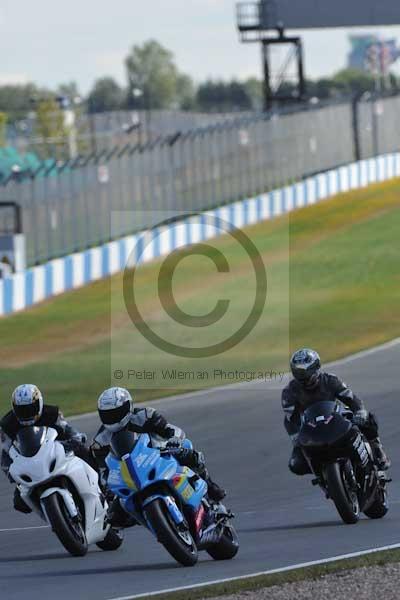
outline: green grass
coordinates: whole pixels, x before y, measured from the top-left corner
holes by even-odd
[[[400,244],[400,180],[353,192],[270,221],[246,228],[246,232],[262,255],[268,272],[268,292],[267,305],[257,326],[238,346],[218,356],[205,360],[178,358],[156,350],[134,328],[126,314],[121,293],[121,275],[63,295],[23,313],[0,320],[0,351],[1,411],[7,407],[12,389],[21,382],[33,382],[42,387],[48,401],[60,404],[67,414],[94,410],[96,397],[102,389],[117,382],[111,380],[110,310],[112,305],[114,367],[159,370],[167,368],[207,370],[237,368],[286,370],[290,350],[303,345],[316,346],[325,361],[334,359],[400,335]],[[170,322],[156,300],[156,286],[159,263],[148,264],[138,269],[136,287],[141,309],[152,328],[168,339],[188,345],[213,343],[234,331],[249,311],[254,298],[254,277],[245,252],[227,235],[212,242],[226,257],[231,267],[231,273],[217,273],[210,260],[203,257],[184,258],[178,267],[173,282],[173,291],[179,307],[193,315],[207,314],[220,298],[230,298],[230,309],[218,325],[206,328],[180,327]],[[140,401],[184,390],[176,382],[163,389],[130,384]],[[186,383],[187,389],[211,384],[209,380]]]
[[[160,593],[153,596],[155,600],[201,600],[234,594],[243,594],[243,598],[247,597],[246,592],[261,590],[275,586],[279,586],[290,583],[296,583],[308,580],[317,580],[325,576],[364,567],[382,566],[391,563],[398,563],[400,559],[400,549],[376,552],[349,559],[343,559],[324,564],[290,570],[284,572],[245,578],[235,581],[227,581],[223,583],[201,587],[193,590],[186,590],[170,593]]]

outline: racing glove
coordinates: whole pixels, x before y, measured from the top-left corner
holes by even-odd
[[[83,433],[77,432],[76,432],[71,439],[76,442],[81,443],[79,444],[85,445],[87,441],[87,435]]]
[[[366,425],[368,420],[368,411],[364,409],[361,409],[354,413],[352,420],[353,424],[359,427],[362,427]]]
[[[151,433],[155,433],[166,439],[173,437],[175,433],[175,430],[169,426],[167,421],[161,414],[154,410],[154,413],[146,424],[146,430]]]
[[[166,447],[167,449],[171,449],[172,450],[181,448],[182,442],[179,438],[175,437],[173,437],[167,442]]]

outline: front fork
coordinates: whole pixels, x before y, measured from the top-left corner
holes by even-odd
[[[360,490],[360,486],[357,481],[354,470],[354,466],[350,459],[338,459],[338,463],[344,463],[344,473],[350,490],[354,492],[359,496]],[[312,485],[316,486],[320,486],[328,500],[330,498],[327,485],[322,474],[323,473],[317,473],[313,468],[311,462],[310,466],[316,475],[316,477],[312,481]]]

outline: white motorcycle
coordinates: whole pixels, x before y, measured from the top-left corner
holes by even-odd
[[[43,427],[26,427],[21,429],[9,451],[9,455],[12,461],[9,471],[10,475],[17,484],[23,501],[46,522],[49,524],[66,550],[74,556],[82,556],[86,554],[90,544],[95,544],[103,550],[116,550],[122,543],[122,534],[109,526],[107,519],[108,504],[99,487],[97,472],[56,439],[58,435],[55,429]]]

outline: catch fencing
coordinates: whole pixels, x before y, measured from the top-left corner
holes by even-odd
[[[0,280],[0,316],[23,310],[45,300],[124,270],[127,265],[132,266],[167,254],[188,244],[203,241],[222,233],[221,228],[207,227],[207,222],[223,222],[227,230],[257,223],[324,200],[337,193],[361,188],[371,184],[400,176],[400,153],[394,153],[360,161],[315,175],[288,186],[191,216],[186,216],[178,221],[166,222],[150,230],[127,236],[111,242],[44,263]]]
[[[161,135],[165,136],[177,131],[185,132],[196,128],[203,127],[231,118],[232,113],[220,113],[216,114],[175,110],[126,110],[110,111],[99,113],[83,113],[79,107],[74,107],[73,114],[73,123],[61,137],[41,137],[34,112],[26,118],[9,125],[7,129],[7,145],[13,147],[20,153],[32,152],[37,156],[44,159],[50,156],[64,161],[74,156],[75,152],[80,152],[85,154],[96,153],[106,150],[110,151],[117,145],[122,146],[128,143],[146,143]],[[47,115],[50,122],[50,130],[56,130],[61,114]]]
[[[143,143],[137,142],[51,166],[22,182],[11,180],[0,188],[0,201],[15,201],[22,207],[23,230],[27,237],[27,262],[29,266],[95,246],[153,226],[163,214],[193,213],[258,195],[292,183],[313,174],[325,171],[356,160],[398,150],[400,146],[400,121],[396,116],[400,108],[400,96],[374,101],[363,101],[357,106],[349,102],[327,105],[307,105],[300,110],[266,114],[257,114],[223,120],[213,125],[159,136]],[[127,218],[110,227],[112,211],[126,211]]]

